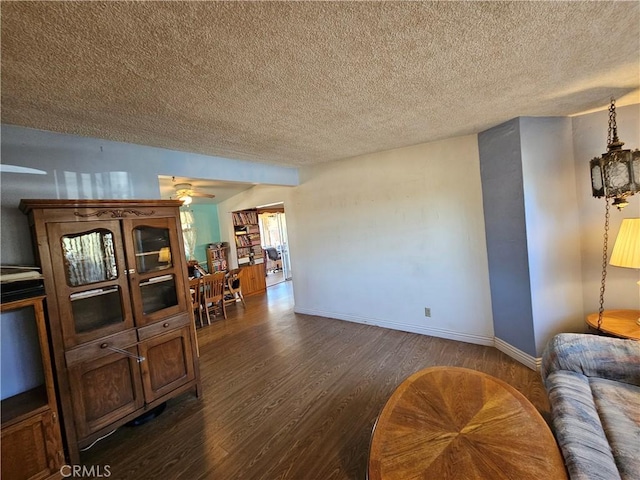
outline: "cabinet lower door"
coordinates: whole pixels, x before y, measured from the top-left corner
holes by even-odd
[[[194,361],[189,326],[186,326],[151,338],[139,344],[140,355],[146,358],[141,364],[143,384],[146,401],[150,403],[177,388],[195,379]]]
[[[3,429],[1,439],[1,475],[3,479],[19,480],[28,479],[42,479],[58,474],[63,461],[61,440],[58,424],[54,419],[51,411],[45,411],[15,425]]]
[[[266,291],[265,270],[265,266],[263,262],[262,264],[258,264],[242,267],[240,271],[242,294],[248,296],[254,293]]]
[[[69,377],[77,435],[80,440],[144,406],[144,399],[140,375],[140,369],[137,359],[120,353],[115,353],[97,359],[80,363],[69,368]],[[127,349],[132,355],[138,355],[135,347]]]

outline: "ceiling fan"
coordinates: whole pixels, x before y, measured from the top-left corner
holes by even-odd
[[[176,194],[175,193],[175,198],[182,201],[184,205],[189,205],[192,201],[192,197],[215,198],[215,195],[201,192],[194,190],[191,183],[176,183],[174,186]]]

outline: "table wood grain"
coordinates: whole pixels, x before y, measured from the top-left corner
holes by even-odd
[[[640,310],[604,310],[603,315],[602,322],[600,330],[606,334],[621,338],[640,340],[640,326],[636,323],[640,315]],[[587,324],[591,327],[597,330],[599,313],[592,313],[587,316]]]
[[[370,450],[368,480],[386,480],[423,478],[444,480],[449,479],[567,479],[563,460],[554,438],[547,424],[535,408],[522,394],[506,383],[485,373],[469,369],[453,367],[432,367],[417,372],[401,383],[387,402],[374,427]]]

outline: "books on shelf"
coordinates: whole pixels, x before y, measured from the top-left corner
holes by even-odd
[[[239,247],[248,247],[252,245],[250,239],[245,236],[237,236],[236,239],[236,246]]]
[[[236,236],[236,246],[239,247],[260,246],[261,239],[259,234],[255,235],[240,235]]]
[[[209,244],[207,251],[207,262],[209,274],[220,271],[225,271],[228,269],[227,256],[228,243],[224,242],[217,242],[219,243]]]
[[[256,224],[255,226],[251,225],[246,225],[242,226],[235,226],[235,232],[234,232],[236,236],[250,235],[260,235],[260,231],[258,226]]]
[[[237,226],[242,225],[251,224],[258,225],[258,216],[257,211],[253,210],[246,210],[242,211],[232,212],[233,224]]]
[[[261,238],[258,213],[257,210],[243,210],[241,211],[232,212],[232,216],[234,228],[236,251],[238,261],[238,265],[259,264],[264,262],[264,257],[263,250],[261,246]]]
[[[217,260],[225,258],[224,257],[224,251],[220,249],[211,249],[210,251],[210,255],[213,259]]]
[[[211,265],[212,265],[211,270],[212,268],[213,272],[208,272],[211,273],[219,271],[225,271],[228,269],[226,260],[222,259],[220,260],[214,260]]]

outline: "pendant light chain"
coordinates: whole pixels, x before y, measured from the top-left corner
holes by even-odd
[[[615,100],[611,97],[611,103],[609,109],[609,120],[607,142],[607,146],[611,145],[614,140],[614,137],[617,137],[617,129],[615,107]]]
[[[605,220],[603,242],[602,265],[602,270],[600,291],[599,304],[599,310],[597,326],[598,330],[601,330],[604,308],[604,297],[607,271],[608,249],[608,237],[610,214],[610,205],[608,195],[605,194]],[[607,147],[611,146],[613,142],[617,141],[617,130],[615,108],[615,101],[612,97],[609,109],[609,119],[607,141]],[[605,185],[609,185],[609,168],[604,168]]]
[[[597,322],[598,330],[601,330],[604,308],[604,302],[605,284],[607,272],[608,233],[609,229],[610,207],[609,198],[605,197],[606,204],[605,211],[605,217],[604,234],[603,243],[602,266],[602,273],[600,290],[598,324]]]

